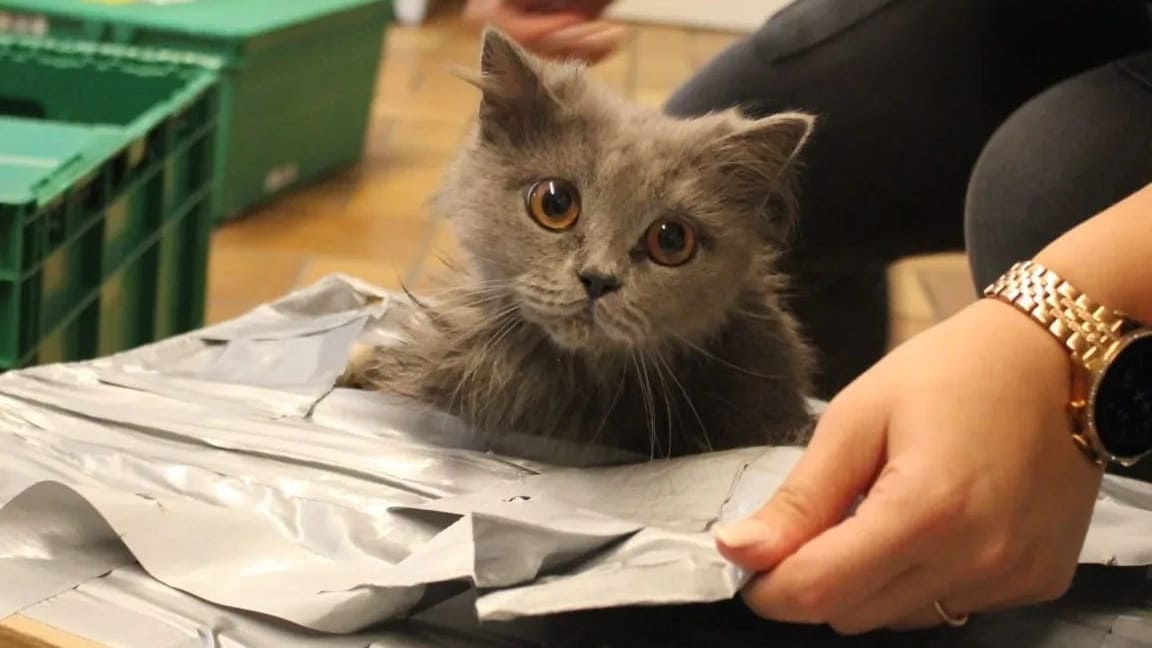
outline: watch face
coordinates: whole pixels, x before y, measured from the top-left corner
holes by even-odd
[[[1125,458],[1136,457],[1152,449],[1152,334],[1134,339],[1123,348],[1101,377],[1096,389],[1092,405],[1092,414],[1096,433],[1107,451],[1117,457]]]

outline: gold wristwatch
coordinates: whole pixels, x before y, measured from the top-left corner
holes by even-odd
[[[1138,324],[1121,312],[1099,305],[1052,271],[1032,261],[1018,263],[985,290],[984,295],[1010,304],[1048,330],[1070,353],[1073,368],[1070,405],[1075,441],[1091,460],[1102,467],[1112,462],[1129,467],[1152,451],[1152,330]]]

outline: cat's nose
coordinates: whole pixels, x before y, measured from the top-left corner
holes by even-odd
[[[588,295],[589,299],[594,301],[605,295],[620,289],[620,281],[614,276],[591,272],[583,272],[578,275]]]

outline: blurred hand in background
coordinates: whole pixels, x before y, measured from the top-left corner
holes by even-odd
[[[604,20],[599,17],[612,0],[468,0],[464,12],[465,19],[475,25],[490,25],[502,31],[526,49],[540,56],[557,59],[575,59],[588,63],[598,62],[618,49],[629,34],[626,28]]]

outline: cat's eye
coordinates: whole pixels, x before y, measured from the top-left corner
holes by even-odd
[[[579,193],[571,183],[558,179],[548,179],[536,183],[530,189],[527,195],[527,212],[538,224],[552,231],[562,231],[571,228],[579,218],[581,207]]]
[[[667,218],[654,221],[647,231],[645,237],[645,245],[649,259],[661,265],[673,267],[683,265],[692,259],[696,252],[698,243],[698,238],[695,230],[689,223],[681,219],[673,218]]]

